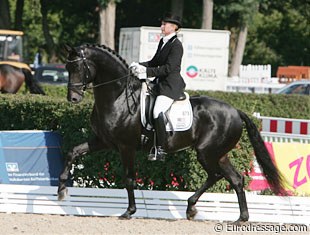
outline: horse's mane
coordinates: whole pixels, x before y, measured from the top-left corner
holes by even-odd
[[[87,48],[96,48],[107,52],[117,59],[118,60],[127,68],[129,67],[129,66],[124,58],[121,57],[116,51],[105,45],[93,44],[85,44],[80,47],[84,48],[82,47]]]
[[[121,57],[116,51],[105,45],[93,44],[85,44],[79,47],[82,48],[93,48],[98,49],[104,52],[106,52],[114,58],[115,58],[115,60],[120,62],[126,69],[129,69],[129,66],[124,58]],[[140,88],[141,86],[141,82],[137,82],[136,85],[133,86],[136,88]],[[137,76],[130,72],[130,75],[135,78],[136,78],[136,81],[139,81],[139,79]]]

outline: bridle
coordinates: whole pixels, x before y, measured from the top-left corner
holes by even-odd
[[[128,74],[124,76],[109,81],[94,85],[88,85],[88,81],[90,80],[91,74],[90,67],[85,56],[83,49],[82,50],[81,48],[80,53],[81,56],[76,59],[72,60],[67,59],[67,63],[74,63],[82,60],[84,69],[86,69],[86,73],[83,77],[82,82],[73,83],[71,82],[68,83],[68,89],[69,89],[77,93],[82,96],[83,96],[86,90],[86,89],[90,89],[99,87],[113,83],[121,80],[126,78],[127,82],[126,83],[126,92],[127,104],[129,111],[130,114],[133,115],[137,108],[137,98],[130,83],[128,78],[131,77],[131,73],[129,68],[128,70]],[[133,100],[134,104],[134,112],[130,109],[128,101],[128,96],[131,96]],[[128,94],[128,89],[132,90],[131,91],[130,94]],[[78,88],[82,87],[82,89]]]
[[[91,75],[90,68],[86,60],[88,59],[85,56],[85,54],[82,48],[80,52],[81,57],[76,58],[78,59],[71,60],[67,59],[67,63],[74,63],[82,60],[84,69],[86,68],[86,74],[87,75],[83,76],[82,82],[73,83],[71,82],[68,83],[68,88],[73,91],[78,93],[79,95],[83,95],[85,91],[87,88],[87,82],[89,79]],[[77,89],[81,87],[83,88],[81,89]]]
[[[91,75],[90,68],[87,62],[87,59],[83,50],[82,48],[80,52],[81,56],[79,58],[72,60],[67,59],[67,63],[72,63],[77,62],[82,60],[84,68],[86,68],[86,76],[84,76],[82,82],[76,83],[68,83],[68,88],[71,89],[75,88],[76,87],[81,87],[82,85],[83,89],[82,87],[83,93],[86,89],[90,89],[95,88],[113,83],[123,79],[126,78],[130,77],[130,69],[128,74],[124,76],[120,77],[116,79],[98,84],[89,86],[86,85],[88,84],[87,82],[89,79]]]

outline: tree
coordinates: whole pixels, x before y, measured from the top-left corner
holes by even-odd
[[[11,26],[13,26],[11,21],[10,10],[11,10],[10,3],[13,4],[14,2],[7,0],[0,0],[0,28],[5,29],[10,29],[12,28],[16,30],[21,30],[22,32],[22,24],[23,14],[24,0],[18,0],[16,1],[15,10],[14,27]]]
[[[45,43],[46,48],[45,49],[47,50],[49,57],[49,62],[54,63],[57,61],[56,50],[54,41],[52,36],[51,36],[48,22],[47,15],[48,10],[47,3],[48,0],[40,0],[41,6],[42,22],[42,26],[43,34],[45,39],[46,45]]]
[[[22,32],[23,26],[23,16],[24,0],[17,0],[16,4],[15,19],[14,25],[14,29],[19,30],[21,30]]]
[[[193,1],[175,0],[150,0],[146,1],[138,0],[129,0],[125,1],[115,0],[86,0],[65,1],[61,0],[45,1],[47,5],[44,18],[41,11],[41,0],[0,0],[0,28],[12,29],[10,28],[23,29],[25,34],[24,51],[29,53],[24,54],[25,59],[32,62],[33,58],[39,47],[44,45],[44,61],[50,62],[49,58],[54,54],[47,50],[55,50],[58,62],[67,55],[58,47],[63,43],[70,43],[74,45],[80,45],[84,43],[100,43],[99,6],[104,10],[108,7],[108,3],[113,2],[118,5],[115,19],[108,17],[101,22],[105,23],[112,19],[112,24],[108,23],[108,27],[115,31],[115,33],[103,33],[101,37],[106,38],[107,34],[114,35],[109,37],[112,42],[118,42],[117,35],[121,27],[160,26],[158,19],[166,12],[170,11],[182,17],[183,28],[202,28],[202,0]],[[238,72],[239,63],[271,64],[274,71],[279,65],[309,65],[309,11],[304,0],[269,1],[264,0],[217,0],[213,7],[213,17],[211,25],[213,29],[222,29],[231,31],[231,56],[242,55],[242,44],[244,47],[244,56],[230,58],[231,70],[234,66]],[[104,41],[103,43],[113,48],[109,42]],[[51,45],[51,39],[55,45],[53,49]],[[241,48],[240,53],[236,48]],[[44,21],[45,26],[41,26]]]
[[[0,0],[0,28],[3,29],[9,29],[11,28],[11,24],[10,13],[9,1],[7,0]]]
[[[230,77],[238,76],[239,74],[239,69],[242,62],[244,52],[247,38],[248,28],[246,24],[244,24],[240,26],[240,32],[239,30],[238,38],[233,56],[230,67],[229,74]]]
[[[185,0],[171,0],[171,12],[173,15],[177,15],[178,16],[182,19],[183,17],[184,1]]]
[[[115,49],[115,24],[116,4],[116,0],[98,0],[99,6],[99,20],[100,44],[103,44],[111,48],[111,49]]]
[[[202,24],[201,28],[204,29],[212,29],[213,13],[213,0],[203,0],[203,5],[202,10],[203,8],[202,19]]]
[[[271,64],[272,72],[272,76],[276,76],[278,66],[297,65],[310,65],[309,48],[310,29],[309,24],[309,11],[303,0],[288,0],[284,2],[280,1],[269,1],[265,0],[260,2],[259,13],[255,16],[251,25],[249,25],[248,42],[245,51],[243,60],[245,64],[249,63],[256,64]]]
[[[233,46],[234,49],[232,53],[232,58],[230,67],[229,72],[229,77],[238,76],[240,66],[242,62],[244,52],[246,44],[248,31],[248,27],[252,22],[254,17],[258,12],[258,8],[260,0],[230,0],[224,3],[221,8],[223,14],[228,15],[234,27],[239,29],[232,31],[237,31],[238,35],[237,39],[235,42],[235,46]]]

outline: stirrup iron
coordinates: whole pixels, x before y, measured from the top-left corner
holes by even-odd
[[[153,146],[150,151],[148,156],[148,160],[152,161],[156,161],[158,159],[156,158],[157,156],[156,140],[156,133],[154,130],[154,136],[153,140],[154,140]]]

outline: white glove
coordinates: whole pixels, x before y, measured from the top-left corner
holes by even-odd
[[[135,69],[138,74],[145,74],[146,72],[146,67],[142,65],[139,64],[135,66]]]
[[[145,79],[149,80],[147,81],[152,81],[157,77],[149,77]]]
[[[136,62],[132,62],[129,67],[132,73],[136,76],[138,76],[138,74],[136,70],[136,69],[139,64],[139,63]]]
[[[136,62],[132,62],[129,67],[130,69],[136,66],[137,65],[138,65],[140,64]]]
[[[136,71],[136,68],[139,64],[136,62],[132,62],[129,66],[129,68],[134,75],[137,76],[138,75]]]
[[[148,79],[146,77],[146,73],[141,73],[136,76],[141,80],[144,79]]]
[[[136,62],[132,62],[129,67],[132,73],[140,79],[146,79],[147,75],[146,74],[146,67]]]

